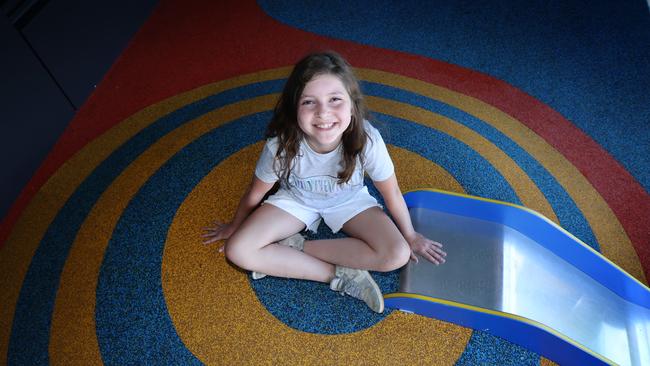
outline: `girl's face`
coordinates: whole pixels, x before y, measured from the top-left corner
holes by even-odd
[[[308,143],[313,150],[319,153],[326,153],[336,149],[341,140],[343,132],[347,129],[351,121],[352,107],[351,98],[342,82],[337,76],[329,74],[323,74],[314,77],[306,84],[298,103],[298,123],[306,138]]]

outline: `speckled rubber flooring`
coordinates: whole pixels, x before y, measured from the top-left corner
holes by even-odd
[[[201,229],[213,220],[228,220],[251,177],[271,112],[291,65],[310,50],[335,49],[355,66],[375,123],[387,142],[402,190],[430,187],[515,203],[538,211],[581,239],[645,284],[650,272],[649,136],[647,88],[650,74],[636,59],[650,59],[650,16],[644,2],[623,7],[598,3],[588,9],[571,0],[564,8],[534,3],[528,8],[488,4],[482,9],[452,1],[421,7],[417,2],[375,3],[370,7],[311,3],[178,1],[162,1],[79,113],[3,222],[0,255],[0,360],[10,365],[59,364],[178,364],[387,364],[533,365],[553,363],[534,352],[483,332],[391,309],[374,315],[360,302],[335,294],[322,284],[269,277],[253,282],[248,274],[227,263],[215,246],[201,245]],[[608,31],[619,24],[606,17],[610,6],[642,30],[633,35]],[[374,274],[384,293],[397,290],[399,273]],[[327,238],[333,234],[323,227],[314,237]],[[476,29],[453,27],[474,23]]]

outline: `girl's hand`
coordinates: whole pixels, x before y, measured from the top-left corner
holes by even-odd
[[[431,240],[416,232],[415,238],[410,241],[409,244],[411,248],[411,260],[414,260],[417,264],[418,260],[416,253],[422,256],[431,262],[437,265],[445,263],[445,258],[447,254],[442,249],[442,244]]]
[[[212,222],[212,226],[202,228],[204,232],[202,235],[203,239],[203,244],[210,244],[218,241],[227,239],[234,233],[235,229],[231,224],[227,223],[223,223],[219,221]],[[219,252],[224,252],[225,244],[219,248]]]

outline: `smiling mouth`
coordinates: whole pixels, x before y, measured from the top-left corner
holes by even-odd
[[[331,128],[336,124],[333,122],[331,123],[324,123],[315,125],[316,128],[321,129],[322,129],[326,130]]]

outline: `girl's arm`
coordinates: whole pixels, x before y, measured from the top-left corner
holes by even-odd
[[[220,240],[227,239],[232,235],[255,208],[259,205],[266,194],[274,185],[274,183],[267,183],[261,180],[254,175],[252,181],[244,194],[241,198],[234,216],[231,222],[226,224],[219,222],[215,222],[213,227],[204,228],[205,232],[203,235],[204,239],[204,244],[212,243]],[[218,250],[223,251],[223,246]]]
[[[230,224],[230,225],[234,227],[233,232],[239,227],[248,216],[261,202],[264,197],[271,189],[275,183],[267,183],[261,180],[254,175],[252,181],[244,195],[240,201],[234,217]]]
[[[395,174],[392,174],[391,177],[383,181],[372,181],[381,194],[390,213],[398,228],[408,243],[412,250],[411,259],[417,262],[417,258],[414,253],[419,254],[436,265],[444,263],[446,254],[442,249],[442,244],[428,239],[414,230],[410,216],[405,202],[399,187]]]

